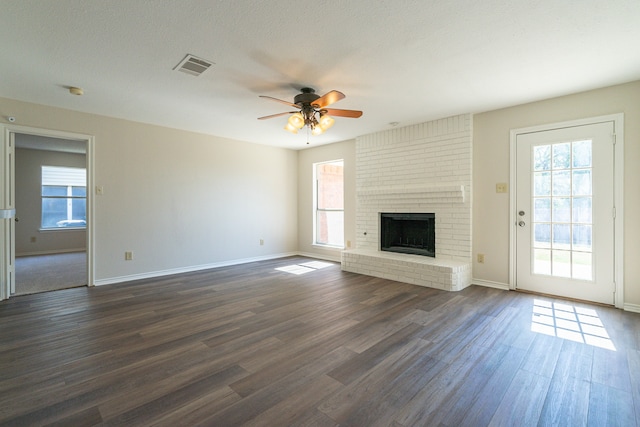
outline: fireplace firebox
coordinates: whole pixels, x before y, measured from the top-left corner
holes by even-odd
[[[385,251],[409,254],[414,254],[426,256],[435,257],[435,213],[380,213],[380,234],[381,250]]]

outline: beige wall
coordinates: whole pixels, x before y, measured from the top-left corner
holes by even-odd
[[[298,247],[300,253],[325,259],[339,261],[341,249],[330,248],[313,245],[313,163],[342,159],[344,160],[344,198],[345,220],[344,228],[345,236],[345,246],[349,241],[353,245],[355,241],[355,204],[356,200],[355,183],[355,140],[342,142],[306,149],[298,152]]]
[[[16,214],[20,221],[15,224],[15,248],[17,256],[34,254],[51,253],[80,250],[84,250],[86,246],[86,230],[61,230],[40,231],[41,222],[41,166],[46,165],[53,166],[86,167],[85,154],[80,154],[28,149],[16,149],[15,160],[15,176]],[[35,237],[35,242],[30,240]]]
[[[16,101],[0,98],[0,114],[17,116],[19,125],[95,135],[95,185],[104,185],[105,195],[95,197],[96,233],[96,278],[103,279],[134,276],[138,274],[186,269],[195,266],[254,259],[298,252],[322,258],[338,260],[341,251],[313,246],[312,163],[343,158],[345,162],[345,241],[355,242],[355,140],[311,148],[297,152]],[[635,259],[640,251],[640,225],[634,213],[640,211],[640,167],[640,81],[475,115],[473,122],[473,233],[474,279],[506,285],[509,280],[509,195],[495,193],[495,183],[509,181],[509,131],[513,129],[622,112],[625,116],[625,268],[625,303],[640,305],[640,264]],[[134,251],[134,261],[124,261],[124,250]],[[485,264],[475,263],[476,253],[485,253]],[[265,245],[259,247],[259,239],[264,239]]]
[[[473,232],[474,278],[500,284],[509,284],[509,194],[496,194],[495,183],[510,182],[510,130],[520,128],[624,112],[624,147],[625,151],[624,178],[624,226],[625,230],[624,261],[625,304],[640,305],[640,265],[637,261],[637,256],[640,252],[640,223],[636,220],[640,207],[640,193],[637,188],[640,178],[640,81],[479,114],[474,115],[473,170],[474,196],[473,201]],[[474,256],[478,253],[485,253],[485,264],[478,264]]]
[[[104,195],[95,196],[95,275],[98,282],[106,283],[134,278],[291,254],[297,252],[297,153],[293,151],[67,110],[0,98],[0,121],[9,126],[4,117],[11,115],[17,118],[16,125],[94,135],[95,185],[104,186]],[[124,261],[124,251],[133,251],[133,261]]]

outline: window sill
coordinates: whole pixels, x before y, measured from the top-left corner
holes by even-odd
[[[342,251],[346,248],[344,246],[326,245],[327,244],[312,243],[312,246],[315,247],[326,249]]]
[[[86,227],[61,227],[59,228],[41,228],[40,227],[39,232],[44,233],[53,232],[74,231],[86,231]]]

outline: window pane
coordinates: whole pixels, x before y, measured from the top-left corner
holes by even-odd
[[[534,172],[534,196],[547,196],[551,195],[551,177],[550,172]]]
[[[573,168],[587,167],[591,167],[592,156],[591,151],[591,140],[584,141],[579,141],[573,142]]]
[[[553,198],[553,222],[571,222],[571,199],[558,197],[559,198]]]
[[[553,146],[552,163],[553,169],[566,169],[570,167],[571,149],[571,143],[561,143],[559,144],[554,144]]]
[[[589,196],[592,194],[592,190],[591,169],[585,169],[583,170],[573,170],[573,176],[572,191],[574,196],[581,195]]]
[[[67,198],[50,198],[42,197],[42,228],[58,228],[57,222],[67,219]]]
[[[534,249],[534,258],[533,273],[538,274],[551,275],[551,251],[542,249]]]
[[[566,170],[561,171],[553,171],[553,188],[552,192],[553,196],[571,196],[571,178],[570,171]]]
[[[573,225],[573,249],[588,252],[592,250],[592,225]]]
[[[544,145],[542,146],[533,146],[534,168],[535,171],[550,170],[551,162],[551,145]]]
[[[344,222],[344,216],[343,211],[318,211],[316,221],[316,243],[338,246],[344,246],[344,230],[343,226]]]
[[[86,199],[71,199],[72,207],[72,218],[70,219],[77,220],[86,220]]]
[[[342,160],[341,162],[335,162],[319,164],[317,166],[316,176],[318,188],[317,191],[317,209],[343,209],[343,168]]]
[[[578,279],[589,280],[593,280],[592,255],[591,253],[573,252],[572,260],[573,270],[573,278]]]
[[[534,201],[534,222],[547,222],[551,221],[551,198],[535,198]]]
[[[568,224],[553,224],[553,236],[552,245],[554,249],[567,249],[567,250],[571,248],[571,226]]]
[[[577,197],[573,199],[573,222],[590,224],[592,221],[592,201],[591,197]]]
[[[74,186],[72,188],[72,194],[70,194],[74,197],[86,197],[86,187],[82,187]]]
[[[551,224],[534,224],[534,247],[539,248],[551,248]]]
[[[552,256],[552,272],[553,276],[562,277],[571,277],[571,251],[562,251],[554,250]]]
[[[59,196],[66,197],[67,195],[67,186],[42,186],[42,196]]]

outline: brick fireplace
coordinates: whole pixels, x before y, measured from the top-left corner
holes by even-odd
[[[342,252],[342,269],[348,271],[446,290],[459,290],[471,285],[471,194],[472,164],[472,119],[470,114],[466,114],[363,136],[356,139],[356,248]],[[436,246],[434,258],[417,255],[384,252],[380,250],[380,213],[435,213]]]

